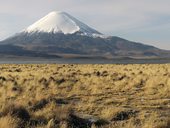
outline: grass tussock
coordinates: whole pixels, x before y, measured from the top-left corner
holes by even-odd
[[[170,128],[170,115],[169,111],[170,107],[170,64],[159,64],[151,65],[147,64],[139,65],[68,65],[43,64],[9,65],[3,64],[5,65],[0,65],[0,119],[0,128],[77,128],[155,128]]]
[[[22,122],[18,119],[12,116],[8,115],[6,116],[4,116],[0,118],[0,128],[18,128],[20,123]]]

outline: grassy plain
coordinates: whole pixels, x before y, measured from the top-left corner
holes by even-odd
[[[66,65],[44,64],[27,64],[23,65],[5,64],[0,66],[0,128],[77,128],[91,128],[89,127],[98,128],[96,127],[103,128],[170,128],[170,64],[159,64],[127,65]]]

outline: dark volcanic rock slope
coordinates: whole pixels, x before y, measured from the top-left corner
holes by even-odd
[[[68,34],[66,35],[62,33],[31,33],[33,34],[27,33],[21,33],[14,36],[5,40],[0,43],[0,53],[9,54],[11,53],[19,55],[26,55],[30,54],[34,57],[34,54],[48,55],[69,54],[74,54],[78,56],[81,55],[90,56],[113,57],[162,57],[168,55],[165,51],[159,49],[152,46],[146,45],[139,43],[133,42],[117,37],[111,37],[105,38],[84,36],[77,34]]]

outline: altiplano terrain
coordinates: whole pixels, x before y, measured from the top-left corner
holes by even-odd
[[[57,64],[23,64],[19,65],[11,64],[2,64],[0,67],[0,128],[92,128],[166,128],[170,128],[170,64],[142,64],[120,65],[113,64],[95,65]]]

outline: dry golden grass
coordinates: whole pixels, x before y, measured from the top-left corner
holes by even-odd
[[[5,117],[1,117],[0,120],[0,128],[18,128],[19,120],[16,119],[10,116],[3,116]]]
[[[85,127],[84,122],[87,123],[91,119],[99,121],[87,125],[86,127],[117,128],[169,128],[170,126],[170,64],[158,64],[152,65],[148,64],[138,65],[66,65],[44,64],[8,65],[9,64],[0,65],[0,128],[17,128],[22,126],[24,128],[50,128]]]

